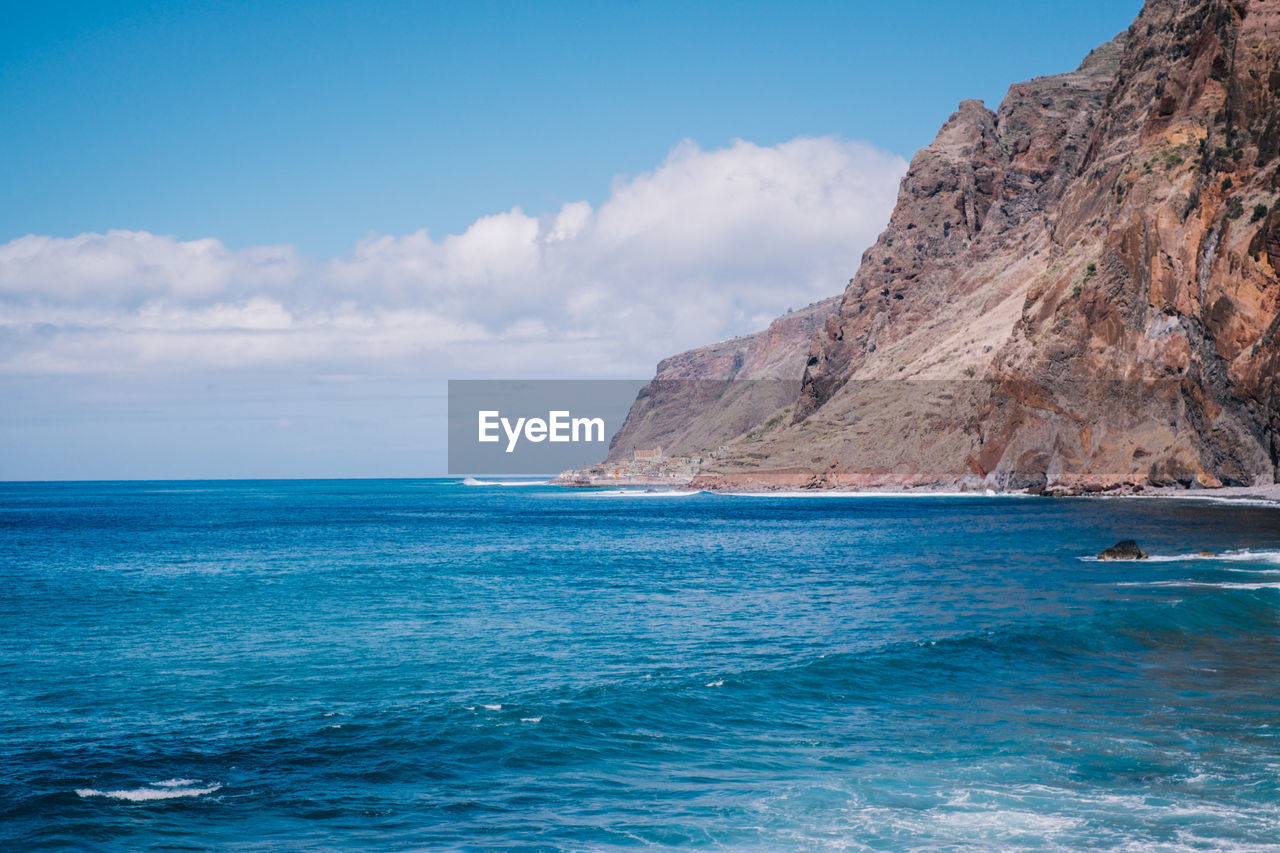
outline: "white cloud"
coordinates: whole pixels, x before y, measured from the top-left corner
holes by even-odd
[[[0,298],[12,301],[35,301],[52,304],[126,303],[162,295],[183,301],[195,301],[223,294],[232,288],[253,289],[287,286],[297,280],[303,266],[295,250],[287,246],[266,246],[238,252],[227,249],[219,240],[209,238],[185,242],[144,232],[110,231],[105,234],[83,234],[69,238],[29,235],[0,246]]]
[[[25,375],[170,372],[266,366],[325,372],[408,370],[438,376],[644,376],[667,354],[759,328],[784,309],[837,294],[888,217],[906,161],[864,145],[821,137],[762,147],[743,141],[713,152],[684,141],[654,171],[617,181],[599,209],[578,201],[546,215],[532,217],[518,208],[479,219],[461,234],[434,239],[424,231],[363,239],[347,254],[322,263],[306,262],[288,245],[233,251],[215,239],[187,241],[140,232],[115,231],[64,238],[27,236],[0,246],[0,372]]]

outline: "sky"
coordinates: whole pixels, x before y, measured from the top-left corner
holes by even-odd
[[[643,378],[666,355],[757,329],[787,309],[837,294],[887,219],[906,163],[965,97],[996,105],[1010,83],[1074,68],[1089,50],[1129,26],[1139,2],[852,3],[810,2],[275,3],[259,2],[3,4],[0,55],[0,378],[0,479],[104,479],[311,476],[417,476],[443,473],[444,382],[450,378]]]

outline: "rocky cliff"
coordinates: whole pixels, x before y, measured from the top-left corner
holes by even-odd
[[[624,425],[612,439],[608,461],[628,460],[635,448],[666,448],[669,454],[686,454],[710,457],[721,445],[751,431],[793,401],[799,391],[810,339],[836,307],[837,298],[830,298],[778,318],[763,331],[689,351],[661,361],[654,380],[641,391]]]
[[[996,111],[966,100],[910,165],[890,222],[799,357],[793,340],[751,358],[772,363],[778,376],[800,373],[800,388],[786,404],[752,414],[751,423],[721,418],[715,403],[687,399],[677,407],[638,402],[646,419],[684,419],[688,446],[729,445],[699,478],[707,486],[966,486],[1059,491],[1260,484],[1276,482],[1280,431],[1280,276],[1280,0],[1150,0],[1128,31],[1094,52],[1073,72],[1013,85]],[[710,363],[704,350],[664,361],[691,376]]]

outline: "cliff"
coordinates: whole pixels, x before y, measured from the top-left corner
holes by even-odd
[[[748,432],[794,400],[800,388],[809,341],[835,307],[838,300],[830,298],[778,318],[763,331],[682,353],[661,361],[654,380],[641,391],[624,425],[612,439],[608,462],[630,459],[633,449],[666,448],[669,455],[684,454],[710,457],[720,446]]]
[[[801,374],[796,395],[742,423],[703,399],[666,407],[636,401],[646,419],[682,419],[699,446],[729,445],[698,477],[704,486],[898,486],[1018,488],[1067,492],[1164,486],[1258,485],[1275,482],[1280,461],[1280,407],[1275,376],[1280,365],[1280,210],[1280,0],[1150,0],[1127,32],[1090,54],[1076,71],[1013,85],[996,111],[966,100],[910,165],[889,223],[798,358],[792,342],[750,355],[782,375]],[[715,359],[696,351],[665,361],[691,377]]]

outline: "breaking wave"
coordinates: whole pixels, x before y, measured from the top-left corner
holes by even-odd
[[[97,797],[135,802],[145,802],[202,796],[216,792],[223,787],[218,783],[202,786],[197,780],[187,779],[171,779],[159,782],[152,783],[152,787],[106,791],[88,788],[76,789],[76,794],[84,798],[93,798]]]
[[[1275,565],[1280,567],[1280,550],[1264,550],[1239,549],[1220,552],[1204,551],[1176,554],[1151,554],[1142,562],[1153,563],[1206,561],[1211,562],[1226,562]],[[1092,555],[1079,558],[1087,562],[1095,562],[1099,559]]]
[[[701,490],[688,490],[653,488],[655,489],[631,488],[629,489],[614,489],[582,492],[583,495],[599,497],[630,497],[653,498],[687,497],[707,493]]]

